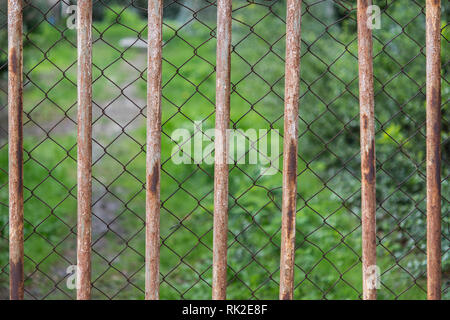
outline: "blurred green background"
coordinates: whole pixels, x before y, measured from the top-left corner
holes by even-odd
[[[357,60],[356,13],[353,1],[308,1],[303,3],[299,138],[298,199],[295,283],[295,299],[357,299],[361,297],[361,233],[360,222],[358,65]],[[94,1],[93,58],[93,138],[93,249],[92,262],[93,298],[143,299],[144,277],[146,46],[146,1]],[[63,299],[75,297],[75,292],[66,288],[67,268],[76,263],[76,31],[66,28],[66,6],[59,1],[26,1],[24,35],[24,114],[25,256],[26,299]],[[378,3],[382,10],[381,29],[374,30],[374,54],[377,174],[377,263],[381,270],[380,299],[426,299],[425,106],[425,18],[422,2],[398,0]],[[204,129],[214,128],[216,21],[214,1],[165,1],[164,17],[161,206],[161,299],[209,299],[211,295],[213,199],[213,166],[205,164],[177,165],[170,159],[178,144],[170,136],[178,128],[193,129],[193,121],[202,121]],[[235,129],[276,129],[283,133],[284,58],[285,52],[285,1],[255,1],[233,0],[231,127]],[[274,299],[278,298],[282,150],[279,173],[271,176],[260,176],[261,165],[230,164],[228,280],[228,299]],[[0,38],[0,204],[0,299],[8,298],[8,227],[7,72],[6,5],[2,3]],[[442,159],[443,298],[450,298],[448,170],[449,145],[448,98],[449,47],[448,2],[443,1],[442,30]]]

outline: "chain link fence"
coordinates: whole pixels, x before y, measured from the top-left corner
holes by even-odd
[[[295,299],[358,299],[362,297],[358,67],[356,1],[304,0],[303,4],[299,122],[297,229],[295,265]],[[147,1],[98,1],[94,3],[93,44],[93,146],[92,295],[93,299],[140,299],[144,298],[146,85]],[[164,1],[163,51],[160,299],[209,299],[211,294],[214,167],[207,159],[213,150],[206,151],[213,140],[208,130],[215,127],[216,1]],[[75,299],[70,267],[76,264],[77,53],[76,30],[70,27],[74,17],[70,1],[25,1],[24,6],[24,129],[25,299]],[[274,299],[278,297],[281,214],[283,112],[286,2],[235,0],[233,4],[231,80],[231,124],[236,139],[248,147],[236,157],[229,169],[228,299]],[[381,9],[380,28],[374,28],[374,60],[377,178],[377,263],[381,273],[381,286],[378,294],[381,299],[426,299],[425,14],[424,1],[385,0],[377,3]],[[7,299],[9,277],[8,254],[7,34],[6,3],[1,2],[0,14],[0,298]],[[450,28],[448,22],[449,2],[442,3],[442,298],[450,299],[449,134],[448,110],[450,93],[448,84]],[[256,142],[268,144],[270,159],[260,154],[257,164],[248,161]],[[180,129],[188,130],[191,138],[182,140],[176,133]],[[273,169],[269,175],[263,171],[269,164]],[[251,136],[252,129],[259,133],[256,138]]]

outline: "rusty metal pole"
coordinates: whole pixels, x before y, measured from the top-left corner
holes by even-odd
[[[8,0],[8,100],[9,166],[9,245],[10,283],[10,300],[20,300],[24,298],[24,283],[23,258],[24,254],[23,237],[23,98],[22,94],[23,88],[23,54],[22,31],[23,26],[22,17],[22,0]]]
[[[360,134],[361,156],[361,201],[362,223],[362,252],[363,274],[363,299],[368,300],[376,300],[376,290],[373,277],[376,266],[376,205],[375,188],[376,178],[375,155],[375,149],[374,106],[373,69],[373,48],[372,31],[369,25],[369,16],[367,11],[372,2],[371,0],[358,0],[357,4],[358,36],[358,48],[360,107]]]
[[[160,249],[160,178],[161,152],[161,93],[162,88],[161,84],[162,60],[162,26],[163,0],[148,0],[148,59],[147,82],[147,143],[146,166],[146,239],[145,259],[146,263],[145,288],[145,298],[149,300],[155,300],[159,299],[159,271]]]
[[[441,154],[440,145],[441,123],[441,43],[440,34],[441,4],[440,0],[426,0],[426,61],[427,87],[426,96],[427,100],[426,111],[427,169],[427,294],[429,300],[441,300],[441,184]]]
[[[232,20],[231,16],[232,8],[232,0],[217,0],[217,37],[216,80],[216,115],[215,126],[216,130],[215,147],[214,196],[214,220],[213,243],[213,268],[212,299],[217,300],[222,300],[226,299],[227,271],[227,244],[228,222],[228,174],[229,138],[228,133],[230,118],[230,80],[231,58],[231,38],[232,34],[231,30]]]
[[[82,300],[90,299],[91,295],[91,225],[92,181],[91,170],[92,164],[92,0],[79,0],[77,13],[78,45],[78,153],[77,165],[78,205],[77,244],[77,299]]]
[[[284,123],[283,177],[282,212],[281,248],[280,265],[280,285],[279,298],[282,300],[293,300],[294,280],[295,234],[296,222],[297,177],[298,127],[298,111],[300,76],[300,58],[301,36],[301,7],[302,1],[296,0],[288,0],[287,5],[286,48],[285,75],[285,100]]]

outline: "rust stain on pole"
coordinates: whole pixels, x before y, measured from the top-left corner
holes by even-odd
[[[147,85],[147,143],[146,166],[146,240],[145,259],[146,263],[145,286],[145,298],[151,300],[155,300],[159,299],[159,280],[160,246],[160,178],[161,152],[161,100],[162,44],[162,28],[163,0],[148,0],[148,69],[147,77],[148,81]]]
[[[363,299],[368,300],[376,300],[376,290],[373,279],[376,262],[376,205],[375,188],[376,178],[375,155],[375,148],[374,107],[373,70],[373,47],[372,32],[369,26],[369,16],[367,12],[368,8],[372,4],[372,0],[358,0],[357,21],[358,19],[358,46],[360,113],[360,134],[361,156],[361,201],[362,223],[362,252],[363,274]]]
[[[441,59],[440,55],[441,47],[440,36],[441,4],[440,0],[426,0],[426,59],[427,89],[426,93],[427,103],[426,110],[427,172],[427,291],[428,299],[433,300],[437,300],[441,299],[441,187],[441,156],[440,143],[441,121]]]
[[[9,153],[9,250],[10,278],[10,300],[18,300],[24,298],[24,286],[23,255],[24,257],[23,236],[23,98],[22,94],[23,86],[23,54],[22,31],[22,0],[8,0],[8,99]]]
[[[298,131],[298,108],[300,77],[300,57],[301,35],[301,1],[295,0],[288,0],[287,5],[286,50],[285,75],[285,100],[284,123],[283,178],[282,213],[281,248],[280,267],[280,285],[279,298],[283,300],[293,300],[294,280],[295,236],[296,220],[297,178],[297,159],[298,145],[297,141]]]
[[[91,295],[91,226],[92,180],[91,172],[92,160],[92,0],[79,0],[77,17],[78,29],[78,142],[77,176],[78,192],[78,213],[77,236],[77,299],[82,300],[90,299]]]
[[[227,244],[228,222],[228,169],[229,143],[227,129],[229,129],[230,115],[230,79],[231,57],[231,38],[232,34],[231,30],[232,20],[231,21],[232,4],[232,0],[217,0],[217,38],[216,83],[216,120],[215,125],[216,129],[215,148],[214,199],[214,220],[213,243],[213,268],[212,299],[217,300],[222,300],[226,299],[227,271]]]

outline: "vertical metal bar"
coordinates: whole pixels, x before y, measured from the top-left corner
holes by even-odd
[[[231,58],[231,31],[232,19],[231,21],[232,4],[232,0],[217,0],[217,39],[216,84],[216,120],[215,125],[216,129],[215,148],[214,199],[214,220],[213,243],[213,270],[212,299],[217,300],[226,300],[227,250],[228,216],[228,167],[229,145],[228,133],[230,117],[230,80]]]
[[[159,268],[160,246],[160,176],[161,154],[161,94],[162,50],[162,20],[163,0],[148,0],[148,53],[147,88],[147,132],[146,177],[146,246],[145,255],[146,265],[145,288],[145,298],[153,300],[159,299]]]
[[[441,12],[441,4],[440,0],[426,0],[426,59],[427,87],[426,96],[427,100],[426,113],[427,168],[427,291],[428,299],[433,300],[437,300],[441,299],[441,171],[441,154],[440,145],[441,123],[441,56],[440,28]]]
[[[373,285],[373,273],[376,263],[376,205],[375,188],[376,178],[375,155],[375,148],[374,107],[373,70],[373,52],[372,31],[369,25],[368,7],[372,5],[372,0],[358,0],[357,4],[358,36],[359,85],[360,105],[360,134],[361,156],[361,200],[362,222],[362,252],[363,274],[363,298],[366,300],[376,300],[376,289]]]
[[[287,5],[286,50],[285,73],[285,100],[284,123],[283,178],[282,213],[281,248],[280,267],[280,285],[279,298],[283,300],[293,300],[294,280],[295,234],[296,222],[297,177],[298,127],[298,109],[300,78],[300,58],[301,36],[301,7],[302,1],[294,0],[288,0]]]
[[[92,0],[78,0],[77,24],[78,34],[78,147],[77,175],[78,193],[77,256],[77,299],[82,300],[90,299],[91,295],[91,226],[92,180],[91,170],[92,162]]]
[[[15,300],[24,299],[24,286],[23,263],[24,250],[23,243],[23,98],[22,94],[23,86],[23,54],[22,31],[22,0],[8,0],[8,102],[9,150],[9,245],[10,283],[10,299]]]

